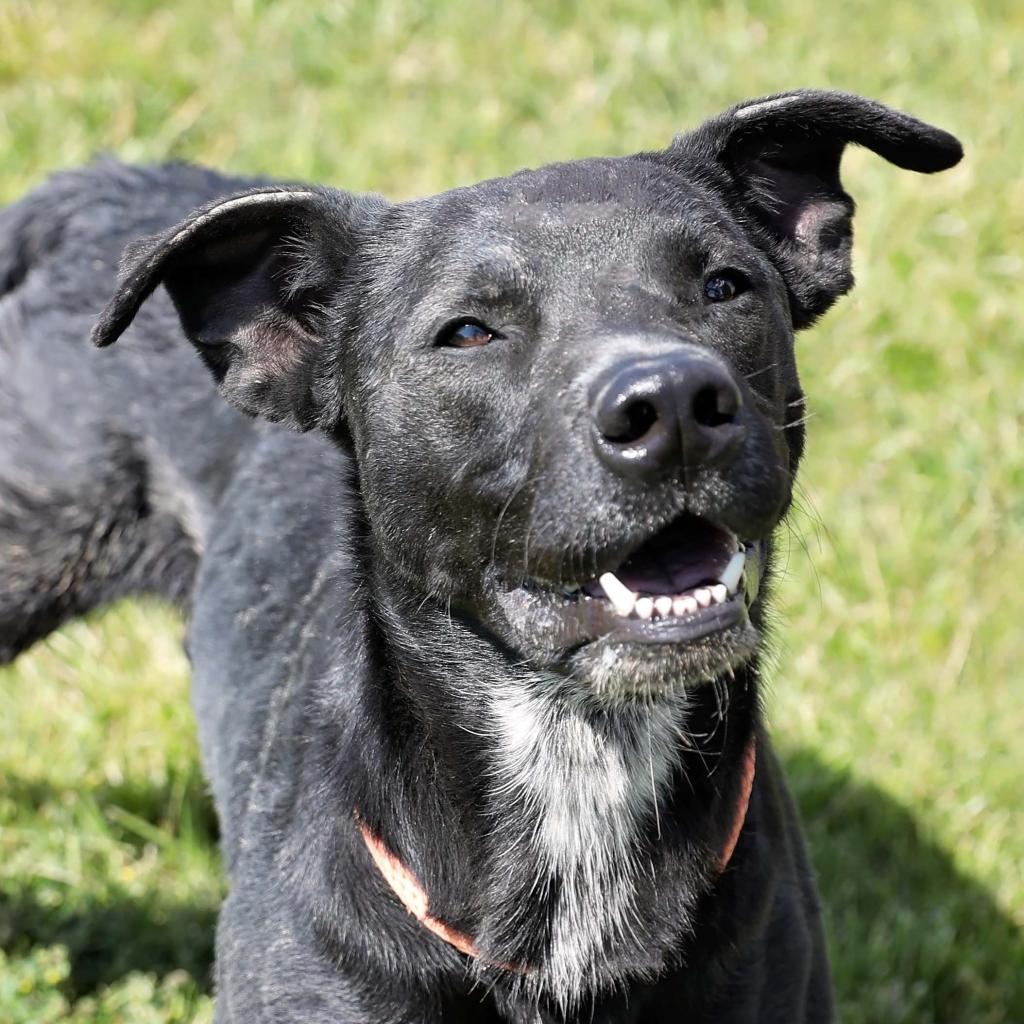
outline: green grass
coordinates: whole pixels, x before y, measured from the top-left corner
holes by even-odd
[[[827,913],[842,1019],[853,1024],[1024,1023],[1024,830],[1020,809],[1024,769],[1020,582],[1024,577],[1024,335],[1022,317],[1024,7],[1013,3],[933,3],[603,0],[588,3],[418,4],[360,0],[199,2],[7,0],[0,7],[0,200],[10,200],[52,171],[108,149],[130,159],[193,158],[236,170],[312,178],[401,198],[556,159],[653,147],[732,100],[797,85],[829,85],[876,96],[958,132],[969,156],[957,170],[930,180],[901,172],[860,151],[848,155],[844,178],[860,205],[856,254],[859,289],[798,345],[813,417],[780,605],[770,717],[804,811]],[[0,676],[0,1021],[208,1022],[213,919],[223,888],[215,850],[215,827],[201,781],[176,618],[159,608],[126,605],[64,630]]]

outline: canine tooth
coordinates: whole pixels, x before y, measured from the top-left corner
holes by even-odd
[[[713,600],[718,603],[722,603],[726,600],[728,593],[726,586],[722,583],[718,583],[709,588]]]
[[[748,608],[758,596],[761,570],[761,544],[754,543],[747,547],[747,562],[745,569],[744,587],[746,604]]]
[[[719,582],[725,586],[730,594],[735,593],[742,577],[746,559],[745,551],[741,549],[733,555],[726,567],[719,577]]]
[[[650,598],[644,597],[636,599],[634,609],[638,617],[642,619],[650,619],[652,615],[654,607],[654,601]]]
[[[661,617],[668,617],[672,614],[673,606],[673,602],[672,597],[662,596],[655,599],[654,604],[656,610]]]
[[[694,591],[694,596],[698,604],[702,607],[707,608],[711,603],[712,599],[711,592],[706,588],[700,588]]]
[[[628,588],[611,572],[607,572],[599,577],[599,583],[617,613],[621,616],[628,616],[634,609],[637,595]]]
[[[697,601],[691,596],[678,596],[673,601],[673,611],[678,616],[687,615],[695,613],[699,607]]]

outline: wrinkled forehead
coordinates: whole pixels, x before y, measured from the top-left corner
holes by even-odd
[[[737,226],[710,189],[652,161],[635,158],[578,161],[520,173],[410,204],[409,211],[420,237],[415,249],[426,268],[442,268],[448,284],[467,288],[485,298],[487,292],[527,286],[609,286],[617,282],[644,281],[694,270],[732,253],[745,242]]]

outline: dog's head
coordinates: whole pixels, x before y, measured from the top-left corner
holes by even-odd
[[[243,410],[303,429],[320,427],[352,447],[376,556],[415,604],[432,600],[457,612],[517,656],[599,694],[652,693],[711,678],[751,658],[759,639],[756,593],[770,538],[787,508],[803,442],[803,402],[792,339],[851,286],[851,201],[839,181],[840,156],[848,142],[863,145],[903,168],[931,173],[954,165],[962,151],[951,135],[869,101],[837,92],[793,92],[735,106],[659,152],[554,165],[399,205],[320,188],[277,187],[235,196],[199,211],[168,234],[132,248],[116,295],[95,328],[99,345],[115,340],[161,281],[172,296],[186,334],[212,371],[226,399]]]

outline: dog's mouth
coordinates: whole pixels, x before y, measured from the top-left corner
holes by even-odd
[[[701,517],[685,513],[652,536],[620,563],[581,585],[556,587],[536,580],[527,580],[505,606],[519,619],[531,618],[551,646],[570,647],[598,639],[647,644],[687,644],[745,623],[749,605],[757,595],[762,555],[762,542],[741,540],[729,530]]]

